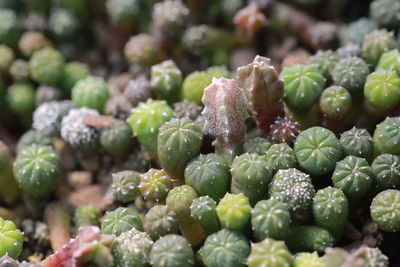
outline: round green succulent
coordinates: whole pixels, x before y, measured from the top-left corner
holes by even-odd
[[[267,152],[265,153],[265,157],[268,162],[268,163],[273,170],[273,173],[275,173],[279,170],[287,169],[296,167],[296,158],[295,154],[293,150],[289,145],[285,143],[280,143],[282,144],[275,144],[271,145]]]
[[[225,229],[223,229],[207,237],[202,248],[200,253],[203,263],[208,267],[218,267],[222,266],[231,267],[240,267],[245,266],[245,261],[248,256],[250,252],[250,248],[249,243],[245,236],[241,233],[236,231]]]
[[[79,62],[68,62],[63,66],[60,82],[61,87],[64,91],[64,94],[68,97],[70,97],[72,89],[79,80],[83,79],[89,75],[90,71],[87,65],[83,63]]]
[[[31,84],[24,82],[16,82],[7,88],[7,92],[5,98],[7,103],[10,110],[19,115],[24,116],[30,116],[33,110],[34,110],[35,94],[33,87]]]
[[[144,229],[149,235],[153,240],[155,240],[163,236],[170,234],[177,234],[179,230],[179,219],[175,212],[164,205],[155,205],[147,212],[144,218]]]
[[[331,50],[318,50],[316,54],[310,57],[309,62],[309,63],[320,71],[325,78],[325,79],[330,80],[331,78],[331,73],[336,64],[337,63],[338,63],[340,59],[338,55],[334,52]]]
[[[105,150],[111,154],[114,158],[121,159],[126,159],[132,151],[134,146],[133,138],[133,134],[131,129],[129,125],[125,122],[117,119],[113,119],[110,126],[102,131],[100,137],[100,143]]]
[[[192,249],[190,245],[186,239],[178,235],[171,234],[162,237],[154,243],[151,249],[150,257],[150,261],[153,267],[159,267],[176,267],[175,266],[188,267],[194,266],[194,254]]]
[[[105,105],[109,97],[109,93],[106,82],[103,78],[99,77],[92,76],[88,76],[82,79],[76,83],[72,89],[71,99],[77,107],[86,107],[97,110],[100,114],[104,112]]]
[[[268,192],[270,198],[287,204],[288,207],[291,212],[301,215],[308,212],[311,208],[313,198],[315,194],[315,190],[311,180],[310,176],[294,168],[283,170],[279,170],[275,175],[269,185]]]
[[[114,197],[118,200],[122,202],[131,202],[135,200],[140,194],[139,186],[140,182],[140,175],[137,171],[126,170],[125,171],[121,171],[117,173],[112,174],[112,182],[111,186]]]
[[[319,101],[319,106],[321,110],[324,115],[330,118],[342,118],[350,111],[352,103],[352,99],[350,93],[344,88],[340,86],[332,86],[325,89],[322,94]]]
[[[235,158],[231,166],[232,181],[231,182],[231,193],[242,193],[248,197],[250,203],[254,205],[257,201],[263,198],[267,190],[267,184],[272,180],[273,171],[266,157],[255,153],[252,154],[246,153]]]
[[[159,53],[159,49],[155,40],[154,37],[148,34],[143,33],[131,37],[125,45],[124,50],[125,57],[132,63],[141,65],[150,66],[154,64],[157,60]]]
[[[400,117],[387,117],[384,121],[377,125],[373,135],[373,140],[375,151],[377,154],[381,153],[385,153],[397,155],[400,155]]]
[[[304,251],[311,252],[315,251],[319,253],[324,253],[325,249],[334,245],[335,239],[329,231],[324,228],[316,226],[295,226],[291,228],[286,242],[289,248],[294,251]]]
[[[400,232],[400,190],[388,189],[376,195],[373,200],[370,207],[371,215],[373,222],[375,222],[381,230],[389,232]]]
[[[382,190],[389,189],[400,188],[400,157],[395,155],[387,154],[381,154],[375,158],[371,165],[374,175],[374,181]]]
[[[294,267],[320,267],[324,266],[325,260],[323,257],[319,257],[318,253],[316,252],[311,252],[313,253],[307,252],[304,252],[296,254],[294,262]]]
[[[255,153],[256,153],[260,155],[265,155],[265,154],[269,148],[270,148],[271,144],[267,139],[260,137],[256,137],[254,138],[250,138],[246,140],[243,146],[244,153],[250,153],[248,154]]]
[[[217,208],[217,204],[215,200],[208,196],[204,196],[194,199],[190,207],[191,213],[191,217],[202,226],[208,234],[216,232],[219,228],[219,224],[218,217],[216,209]]]
[[[199,196],[203,196],[208,195],[216,201],[218,201],[223,197],[227,190],[230,179],[229,165],[224,159],[216,154],[212,153],[211,154],[201,155],[190,161],[187,165],[185,169],[185,183],[191,186],[196,192]]]
[[[107,234],[113,234],[119,237],[123,233],[128,231],[133,228],[139,231],[143,231],[142,221],[139,214],[135,210],[128,208],[120,207],[114,210],[106,212],[106,213],[101,224],[101,229],[102,233]]]
[[[330,187],[326,187],[326,188],[318,190],[313,200],[313,207],[312,205],[313,215],[314,219],[317,225],[326,229],[330,231],[335,238],[339,238],[341,236],[344,226],[347,221],[349,211],[349,207],[348,201],[345,195],[341,189]]]
[[[164,101],[148,99],[145,103],[140,103],[138,107],[133,110],[133,114],[127,119],[128,124],[130,125],[134,133],[140,142],[149,153],[154,157],[156,157],[157,151],[157,140],[159,129],[163,124],[171,119],[173,115],[173,109]]]
[[[34,130],[29,130],[21,136],[17,143],[16,150],[17,154],[18,154],[23,150],[28,147],[34,144],[42,146],[52,146],[52,142],[50,137],[38,131]]]
[[[134,228],[133,228],[118,236],[113,242],[111,248],[114,259],[115,266],[118,267],[132,266],[139,267],[146,267],[150,266],[150,253],[153,242],[147,233],[141,232]]]
[[[381,69],[368,75],[365,85],[364,90],[364,95],[367,101],[374,107],[378,109],[383,112],[392,109],[400,103],[400,78],[395,71],[390,71]]]
[[[61,174],[61,160],[54,150],[51,146],[46,146],[33,144],[19,152],[13,165],[13,170],[15,178],[21,188],[29,194],[35,197],[43,197],[48,196],[53,189]]]
[[[167,196],[169,192],[173,186],[171,178],[165,170],[160,170],[152,168],[145,173],[140,175],[140,182],[139,189],[143,197],[148,200],[152,202],[159,203],[164,203]]]
[[[63,8],[54,8],[51,12],[49,17],[48,24],[50,32],[53,38],[58,41],[63,42],[67,41],[73,38],[77,35],[79,26],[79,21],[76,15],[70,10]]]
[[[361,46],[365,36],[371,32],[378,29],[378,27],[376,23],[368,18],[363,17],[351,23],[346,27],[343,29],[340,35],[341,44],[344,45],[350,44],[354,44],[358,46]]]
[[[15,223],[9,220],[6,220],[0,217],[0,240],[2,245],[0,247],[0,257],[7,255],[13,258],[17,258],[21,252],[22,251],[23,241],[23,234],[20,230],[16,228]]]
[[[368,163],[365,159],[354,156],[348,156],[342,160],[337,162],[335,169],[332,175],[332,179],[334,187],[341,189],[346,195],[350,199],[355,200],[359,200],[367,194],[371,188],[373,181],[373,177],[374,175],[372,169]]]
[[[293,257],[292,255],[283,241],[277,241],[271,238],[267,238],[262,241],[257,243],[251,243],[251,252],[246,262],[249,267],[259,267],[268,266],[272,267],[291,266],[293,265]]]
[[[340,60],[332,71],[332,78],[335,85],[341,86],[348,90],[352,94],[356,93],[360,93],[364,86],[365,81],[369,73],[369,67],[363,59],[356,57],[348,57]]]
[[[172,119],[164,124],[160,127],[157,141],[158,151],[158,158],[163,169],[169,173],[174,179],[183,180],[184,176],[185,167],[188,161],[195,157],[199,152],[202,145],[203,135],[201,128],[188,118],[184,118],[180,119]]]
[[[15,57],[13,50],[9,47],[3,44],[1,44],[0,47],[0,55],[2,59],[0,63],[0,73],[3,74],[7,74],[9,71],[11,65],[14,61]]]
[[[0,43],[4,44],[11,47],[16,47],[21,33],[21,30],[18,21],[17,15],[13,10],[9,9],[3,9],[5,8],[1,9],[0,10]]]
[[[81,206],[76,208],[74,216],[74,222],[76,227],[78,228],[82,226],[95,226],[99,225],[99,222],[100,216],[99,212],[94,206],[90,205],[84,205],[86,206]]]
[[[382,54],[396,48],[397,44],[393,33],[389,32],[385,29],[377,30],[372,32],[365,36],[362,46],[362,56],[366,61],[368,63],[374,66],[377,64]]]
[[[247,225],[250,219],[251,213],[251,207],[248,199],[243,193],[235,194],[226,193],[224,197],[220,201],[216,209],[218,216],[220,222],[222,227],[232,230],[236,230],[240,231]]]
[[[400,3],[395,0],[374,0],[370,5],[370,17],[375,21],[382,27],[393,29],[397,29],[400,25]]]
[[[182,82],[182,74],[176,65],[172,60],[168,60],[161,63],[151,66],[151,84],[156,94],[159,99],[165,100],[169,103],[173,103],[177,101],[180,95],[181,86]]]
[[[351,155],[367,159],[370,163],[373,157],[373,146],[372,137],[366,129],[361,129],[353,127],[353,128],[349,130],[342,133],[339,140],[345,154],[346,155]]]
[[[379,60],[376,70],[382,69],[386,70],[395,71],[399,76],[400,74],[400,54],[399,50],[395,49],[392,50],[384,53],[383,53]]]
[[[281,73],[280,77],[284,82],[284,96],[285,102],[292,108],[296,110],[304,111],[309,109],[312,105],[316,103],[325,85],[326,80],[321,74],[316,67],[309,65],[298,64],[291,67],[284,68]]]
[[[55,84],[61,79],[64,63],[64,58],[62,54],[58,51],[50,47],[46,47],[41,49],[34,52],[29,62],[29,68],[32,79],[37,82],[43,84]]]
[[[140,13],[140,1],[136,0],[107,0],[105,5],[107,13],[110,17],[111,21],[118,25],[125,26],[129,26],[136,23],[137,18]]]
[[[298,164],[303,169],[308,173],[318,176],[327,174],[333,170],[337,161],[341,159],[342,155],[342,149],[338,139],[337,138],[334,133],[327,129],[316,126],[308,129],[300,133],[296,139],[294,147],[294,150]]]
[[[285,239],[290,229],[291,219],[290,212],[286,204],[282,202],[272,199],[267,200],[262,200],[258,202],[254,207],[251,212],[251,223],[254,236],[256,240],[260,241],[268,237],[279,240]]]

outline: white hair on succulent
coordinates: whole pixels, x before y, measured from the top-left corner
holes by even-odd
[[[56,101],[46,102],[42,104],[34,111],[33,116],[33,121],[32,128],[43,133],[44,134],[50,136],[58,135],[60,133],[61,123],[62,118],[64,117],[73,106],[72,101],[67,100],[63,101]]]
[[[97,129],[87,125],[83,122],[83,118],[85,114],[94,115],[99,115],[99,113],[95,110],[83,107],[78,109],[71,109],[68,114],[68,115],[63,118],[61,125],[61,137],[66,141],[74,148],[78,150],[83,150],[82,152],[90,150],[97,147],[99,143],[99,133]]]

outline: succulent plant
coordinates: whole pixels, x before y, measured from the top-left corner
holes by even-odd
[[[377,248],[368,247],[364,245],[351,254],[355,256],[353,257],[361,258],[363,259],[367,267],[380,266],[384,267],[388,267],[389,265],[389,260],[387,256],[383,254],[381,250]]]
[[[332,175],[332,179],[334,187],[341,189],[346,195],[350,200],[359,200],[363,197],[368,194],[373,182],[373,177],[374,175],[372,169],[368,163],[365,159],[354,156],[348,156],[342,160],[337,162],[335,169]]]
[[[374,176],[374,182],[378,185],[380,189],[392,189],[400,187],[400,159],[398,156],[389,154],[381,154],[375,158],[371,165]]]
[[[5,98],[7,104],[11,111],[21,116],[30,116],[33,110],[34,110],[35,94],[34,90],[31,84],[26,82],[16,82],[7,88],[7,92]]]
[[[90,75],[90,71],[87,65],[83,63],[79,62],[76,62],[72,61],[74,62],[69,62],[64,65],[62,71],[60,82],[61,87],[64,91],[64,94],[69,97],[71,94],[72,89],[78,81]]]
[[[58,88],[54,86],[42,85],[41,85],[37,88],[35,96],[35,103],[36,107],[37,107],[46,102],[58,101],[62,99],[62,91]]]
[[[293,226],[291,228],[286,242],[289,248],[294,251],[306,251],[311,252],[316,251],[319,253],[323,253],[327,247],[333,247],[335,240],[329,231],[321,227],[315,226]]]
[[[84,108],[80,108],[78,109],[71,109],[67,115],[62,119],[61,126],[61,137],[67,142],[76,150],[84,154],[90,154],[98,149],[100,144],[99,140],[100,136],[99,132],[96,128],[86,125],[83,118],[87,115],[91,116],[95,116],[99,115],[97,111],[92,109]]]
[[[142,221],[138,213],[134,210],[129,208],[120,207],[114,210],[106,212],[106,213],[101,224],[101,229],[102,233],[107,234],[113,234],[119,237],[123,233],[128,231],[133,228],[138,231],[143,231]]]
[[[51,146],[33,145],[24,149],[18,154],[13,166],[13,170],[16,180],[21,188],[35,197],[45,197],[52,191],[61,173],[61,159],[55,152]]]
[[[269,148],[270,148],[271,144],[267,139],[260,137],[256,137],[252,138],[247,138],[243,146],[244,153],[248,153],[251,154],[255,153],[259,155],[265,155],[265,154]]]
[[[222,227],[227,229],[241,231],[248,223],[250,219],[251,213],[251,207],[248,198],[242,193],[234,194],[226,193],[224,197],[220,201],[216,209],[218,217]]]
[[[316,252],[311,252],[313,253],[307,252],[304,252],[296,254],[294,262],[294,266],[297,267],[320,267],[324,266],[325,261],[324,257],[319,257],[318,253]]]
[[[385,69],[383,70],[395,71],[399,76],[400,74],[400,54],[399,50],[395,49],[392,50],[384,53],[383,53],[379,60],[377,67],[376,65],[376,70]]]
[[[373,141],[376,154],[385,153],[397,155],[400,155],[400,117],[387,117],[384,121],[377,125],[373,135]]]
[[[261,10],[258,4],[250,2],[249,4],[238,11],[233,18],[233,21],[237,29],[242,32],[245,36],[249,37],[253,37],[263,28],[267,25],[267,20],[265,16]]]
[[[339,140],[345,154],[346,156],[351,155],[367,159],[370,163],[373,157],[373,144],[371,135],[369,134],[367,130],[353,127],[353,128],[349,130],[342,133]]]
[[[154,241],[161,237],[170,234],[177,234],[179,230],[179,219],[175,212],[164,205],[155,205],[147,212],[144,218],[144,224],[143,222],[144,229]]]
[[[44,134],[49,136],[60,135],[61,123],[62,119],[69,111],[73,106],[73,102],[66,100],[58,102],[54,101],[42,103],[33,113],[33,119],[32,128],[43,133]]]
[[[203,227],[208,234],[212,234],[220,229],[219,224],[218,217],[216,209],[217,208],[217,204],[215,200],[208,196],[204,196],[194,199],[190,207],[191,213],[191,217]]]
[[[159,55],[159,49],[156,42],[155,38],[153,36],[143,33],[131,37],[125,45],[124,49],[124,53],[129,62],[136,64],[148,66],[152,65],[156,62]]]
[[[125,97],[129,100],[134,107],[136,107],[140,102],[144,102],[150,98],[152,97],[153,93],[150,82],[144,75],[140,76],[135,79],[131,80],[125,88],[123,93]]]
[[[376,223],[381,230],[388,232],[396,232],[400,231],[400,219],[399,215],[400,211],[400,202],[399,204],[400,196],[400,190],[388,189],[376,195],[372,201],[370,208],[372,220]]]
[[[266,156],[259,155],[255,153],[250,154],[246,153],[239,156],[235,157],[231,166],[232,181],[231,182],[231,193],[242,193],[248,197],[250,203],[253,205],[259,200],[263,198],[267,190],[267,184],[271,181],[273,173],[273,169]]]
[[[192,187],[196,192],[199,196],[203,196],[207,195],[214,199],[215,201],[219,201],[224,195],[227,189],[230,179],[229,165],[225,160],[216,154],[211,153],[206,155],[200,155],[192,160],[188,163],[185,169],[185,183]]]
[[[8,70],[10,75],[14,81],[18,81],[21,82],[29,80],[30,76],[29,69],[29,63],[26,61],[22,59],[17,59],[13,61]]]
[[[51,34],[54,39],[61,42],[66,41],[73,38],[77,35],[79,28],[79,21],[76,15],[68,9],[62,8],[53,8],[51,11],[48,22],[49,28]]]
[[[349,112],[351,108],[352,100],[350,93],[344,88],[340,86],[332,86],[325,89],[321,95],[319,102],[319,106],[321,110],[324,115],[330,118],[343,118]]]
[[[157,137],[159,132],[159,128],[166,122],[170,120],[173,114],[173,111],[168,105],[165,101],[156,100],[149,99],[145,103],[141,103],[133,110],[133,114],[127,119],[128,124],[130,125],[134,133],[140,142],[144,147],[152,156],[152,157],[156,157],[157,151]]]
[[[294,168],[290,168],[285,170],[279,170],[274,176],[268,188],[268,193],[271,199],[272,199],[286,203],[290,211],[295,214],[301,217],[306,215],[311,209],[312,204],[312,200],[315,194],[315,190],[311,180],[310,176]]]
[[[174,106],[174,116],[177,118],[188,118],[192,120],[196,120],[196,119],[200,114],[202,110],[202,107],[195,103],[186,99],[183,99],[182,101],[174,103],[173,108]]]
[[[220,79],[213,78],[213,82],[204,91],[202,99],[205,107],[202,113],[206,120],[206,127],[209,131],[216,139],[213,143],[216,149],[216,152],[230,159],[241,152],[243,144],[243,140],[246,129],[245,123],[244,123],[248,115],[246,108],[246,100],[243,92],[238,86],[236,81],[232,79],[218,78]]]
[[[330,80],[331,80],[331,74],[335,66],[339,61],[340,59],[338,55],[334,52],[331,50],[319,50],[315,55],[311,56],[308,63],[315,67],[321,72],[325,79]]]
[[[9,69],[15,58],[15,56],[13,50],[9,47],[3,44],[1,45],[0,46],[0,54],[3,59],[1,63],[0,64],[0,73],[3,74],[7,74],[9,71]]]
[[[13,258],[17,258],[21,252],[22,251],[23,241],[23,234],[20,230],[16,228],[14,222],[7,220],[4,219],[0,217],[0,227],[1,239],[2,245],[0,249],[0,256],[1,256],[7,255]]]
[[[140,180],[140,175],[137,171],[125,170],[117,173],[112,174],[112,182],[111,186],[114,197],[118,200],[122,202],[131,202],[135,200],[140,194],[139,188]]]
[[[103,78],[99,77],[91,76],[87,76],[76,83],[72,89],[71,99],[77,107],[85,107],[96,110],[100,113],[104,112],[105,105],[109,97],[109,93],[107,88],[107,84]]]
[[[58,51],[50,47],[46,47],[39,50],[35,51],[30,59],[29,64],[29,68],[31,76],[33,80],[39,83],[48,85],[55,84],[59,81],[62,75],[64,63],[64,58],[62,54]]]
[[[369,67],[363,59],[356,57],[347,57],[340,60],[336,65],[332,71],[332,78],[335,85],[341,86],[348,90],[351,94],[356,94],[360,93],[363,88],[366,79],[369,73]]]
[[[84,226],[98,226],[100,217],[99,211],[93,206],[91,205],[84,205],[86,206],[81,206],[76,208],[74,216],[74,221],[75,225],[79,230],[79,227]]]
[[[246,262],[249,267],[254,267],[269,266],[273,267],[284,266],[293,266],[293,257],[292,255],[283,241],[277,241],[271,238],[267,238],[257,243],[251,243],[251,252]]]
[[[173,60],[168,60],[152,66],[151,69],[151,85],[153,88],[157,97],[157,98],[165,100],[170,104],[176,102],[179,98],[182,81],[182,74],[176,65]]]
[[[280,143],[282,144],[275,144],[270,146],[270,147],[265,154],[265,157],[268,163],[268,164],[272,169],[273,173],[275,173],[279,170],[294,168],[296,165],[296,159],[295,154],[293,150],[289,145],[285,143]]]
[[[217,267],[223,265],[227,267],[240,267],[245,266],[245,261],[248,256],[250,252],[250,247],[248,241],[245,236],[241,233],[236,231],[225,229],[223,229],[207,237],[201,250],[200,254],[202,260],[207,267]]]
[[[194,266],[194,254],[192,249],[190,245],[186,239],[178,235],[171,234],[162,237],[155,242],[151,248],[150,259],[152,266],[157,267],[172,267],[176,266],[189,267]]]
[[[258,201],[254,207],[251,212],[251,223],[254,237],[258,241],[264,240],[267,237],[279,240],[285,239],[288,234],[291,222],[291,218],[289,210],[286,204],[282,202],[272,199]]]
[[[19,39],[21,30],[18,22],[17,13],[10,9],[6,9],[2,8],[4,9],[0,9],[0,21],[3,21],[2,25],[0,29],[0,43],[4,44],[11,47],[16,47]]]
[[[140,175],[140,180],[139,189],[143,197],[148,200],[155,203],[164,203],[167,196],[173,185],[172,183],[172,179],[164,169],[159,170],[151,168],[145,173]]]
[[[166,201],[167,207],[172,210],[176,213],[179,219],[179,229],[182,234],[189,242],[193,246],[199,245],[203,242],[204,238],[204,229],[197,222],[192,219],[191,215],[190,207],[193,200],[197,198],[195,190],[188,185],[181,185],[173,188],[168,194]]]
[[[315,66],[309,65],[298,64],[291,67],[287,67],[281,72],[280,77],[284,82],[284,95],[285,103],[295,110],[304,111],[309,109],[312,105],[316,103],[325,85],[326,80],[321,74]]]
[[[368,18],[363,17],[353,22],[352,22],[346,27],[342,30],[340,37],[342,45],[353,44],[358,45],[356,46],[361,46],[363,42],[365,36],[373,31],[378,29],[378,27],[376,23]]]
[[[380,112],[384,112],[389,110],[393,108],[400,103],[400,78],[395,71],[385,70],[378,70],[368,75],[365,85],[364,90],[364,95],[366,100],[374,107],[380,110]]]
[[[100,139],[100,143],[105,150],[111,154],[114,158],[121,159],[125,159],[132,152],[134,144],[133,139],[133,135],[132,131],[130,127],[125,121],[113,119],[110,126],[106,128],[101,132]]]
[[[17,183],[14,177],[12,167],[13,161],[9,147],[4,143],[0,140],[0,192],[1,198],[6,204],[11,204],[17,200],[20,194]]]
[[[182,44],[185,49],[193,53],[198,54],[212,53],[213,52],[227,47],[230,48],[232,42],[226,39],[227,37],[227,32],[211,25],[203,24],[188,27],[185,31],[182,37]],[[211,83],[211,77],[210,80]]]
[[[388,32],[385,28],[380,30],[376,30],[372,32],[365,36],[362,46],[362,56],[366,61],[368,63],[374,66],[377,64],[382,54],[396,48],[396,41],[392,32]]]
[[[252,62],[248,65],[237,68],[237,78],[239,87],[243,88],[246,97],[248,101],[249,108],[257,125],[263,132],[268,133],[270,130],[270,126],[275,120],[279,116],[283,115],[283,104],[282,100],[283,94],[283,83],[276,70],[271,64],[270,59],[260,56],[256,56]]]
[[[28,147],[34,144],[39,145],[48,146],[52,146],[52,142],[50,138],[42,133],[34,130],[29,130],[21,136],[17,143],[16,150],[17,154],[18,154],[23,150]]]
[[[312,127],[300,133],[295,142],[294,149],[297,161],[300,167],[310,174],[318,176],[326,174],[333,170],[336,162],[342,158],[342,149],[340,144],[334,133],[327,129],[320,127]]]
[[[50,46],[50,41],[40,32],[31,31],[27,31],[22,34],[18,44],[19,49],[23,55],[27,57],[31,57],[34,52],[43,48],[46,47]]]
[[[114,240],[112,244],[112,254],[114,258],[114,262],[117,267],[129,266],[146,267],[150,265],[150,253],[153,242],[147,233],[141,232],[134,228],[123,233]]]
[[[345,195],[341,189],[331,187],[327,187],[317,191],[317,192],[313,199],[313,203],[312,207],[314,219],[317,225],[326,229],[330,231],[334,237],[338,240],[342,233],[344,226],[347,221],[349,212],[349,207],[348,201]]]
[[[200,127],[196,125],[193,121],[188,118],[181,119],[173,119],[165,123],[160,127],[157,141],[158,151],[158,158],[162,167],[166,171],[176,180],[183,180],[185,167],[188,161],[198,155],[203,141],[203,134]]]
[[[289,116],[286,116],[282,118],[278,117],[270,127],[270,135],[272,139],[275,143],[283,143],[292,144],[300,132],[300,126],[299,122],[295,121]]]
[[[375,21],[382,27],[390,28],[391,29],[397,29],[400,25],[400,19],[399,15],[400,11],[400,5],[398,1],[392,0],[374,0],[370,5],[370,17]]]

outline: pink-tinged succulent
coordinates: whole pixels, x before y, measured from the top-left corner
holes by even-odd
[[[237,12],[233,19],[233,21],[236,26],[245,36],[252,37],[263,28],[267,25],[267,19],[261,11],[259,7],[255,2],[251,2],[251,3]]]
[[[205,107],[202,113],[206,120],[206,126],[209,131],[216,139],[213,144],[215,146],[217,153],[222,154],[230,158],[238,154],[242,148],[244,135],[246,131],[245,121],[248,116],[246,99],[244,93],[238,86],[236,80],[223,78],[213,78],[212,82],[204,91],[202,101]]]
[[[44,267],[80,267],[87,266],[88,263],[96,263],[96,266],[103,267],[109,266],[113,259],[110,251],[108,247],[116,237],[113,235],[102,234],[99,228],[95,226],[83,226],[79,228],[78,234],[75,239],[71,239],[69,243],[45,259],[42,263]]]
[[[239,86],[242,88],[248,101],[248,105],[251,111],[253,117],[257,125],[263,132],[268,133],[270,130],[270,125],[280,116],[284,115],[284,110],[282,98],[283,96],[283,83],[281,79],[279,79],[279,75],[275,68],[271,64],[270,59],[266,58],[267,57],[256,56],[253,61],[253,62],[245,66],[239,67],[237,70],[237,78]]]

